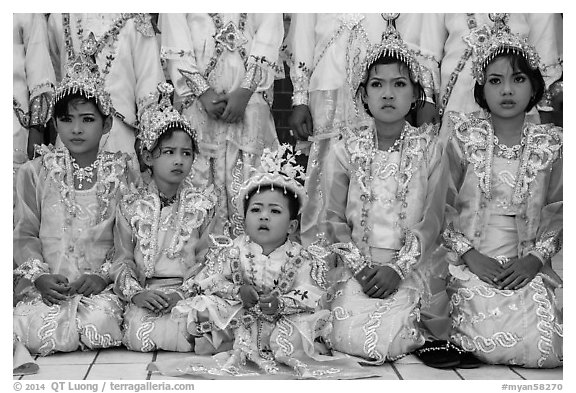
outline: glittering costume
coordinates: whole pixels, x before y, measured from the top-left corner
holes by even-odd
[[[60,274],[72,283],[85,274],[97,275],[109,285],[112,281],[109,275],[111,253],[114,245],[112,232],[117,202],[136,177],[128,168],[129,158],[123,153],[99,152],[94,163],[81,169],[65,146],[39,149],[43,155],[21,167],[17,180],[17,193],[13,239],[14,247],[15,274],[33,283],[44,274]],[[123,304],[109,287],[97,294],[88,296],[69,292],[68,299],[50,306],[44,303],[40,293],[33,284],[13,311],[14,331],[19,339],[30,351],[44,356],[57,351],[68,352],[83,348],[105,348],[120,345]],[[79,54],[67,64],[66,74],[57,85],[50,105],[54,107],[59,101],[73,94],[78,94],[95,103],[104,117],[112,112],[110,96],[104,87],[104,81],[91,55],[93,48],[84,46]],[[93,183],[92,188],[84,189],[83,184]]]
[[[236,236],[243,233],[242,217],[235,211],[233,199],[252,166],[257,165],[264,148],[273,148],[279,145],[271,112],[274,78],[284,73],[278,59],[283,33],[282,14],[239,14],[160,14],[160,29],[162,33],[161,57],[167,61],[168,71],[175,86],[175,102],[198,130],[200,156],[195,164],[196,182],[213,184],[219,197],[215,218],[214,233]],[[241,87],[253,92],[240,122],[228,123],[221,119],[211,119],[198,98],[211,87],[218,94],[228,93]]]
[[[28,160],[27,153],[29,127],[42,126],[49,120],[51,96],[55,82],[55,77],[49,54],[46,21],[42,14],[20,13],[13,13],[13,174],[15,183],[17,170],[22,164]]]
[[[100,153],[96,169],[96,180],[94,186],[87,190],[74,190],[72,163],[69,151],[64,147],[48,152],[22,166],[17,181],[17,200],[15,212],[14,247],[14,259],[18,265],[16,273],[34,282],[40,275],[46,273],[64,275],[71,283],[83,274],[99,274],[109,285],[112,281],[108,275],[110,265],[109,254],[113,248],[113,229],[117,199],[130,180],[127,175],[127,157],[119,153]],[[31,287],[24,299],[17,304],[13,313],[14,331],[30,352],[45,356],[57,351],[68,352],[83,348],[97,349],[120,345],[123,305],[109,287],[100,293],[86,297],[77,293],[58,305],[49,306],[44,303],[35,287]]]
[[[480,34],[494,25],[494,17],[489,14],[460,14],[456,13],[438,14],[430,13],[423,16],[420,40],[426,60],[425,64],[434,74],[434,88],[439,97],[440,112],[455,111],[466,113],[480,110],[473,97],[474,79],[471,73],[472,42]],[[508,23],[512,32],[519,34],[527,39],[529,43],[535,46],[542,59],[541,69],[547,88],[562,76],[562,18],[560,14],[531,13],[533,14],[511,13],[508,17]],[[551,112],[550,104],[542,101],[537,109]]]
[[[192,281],[203,265],[197,256],[207,249],[206,235],[202,236],[209,222],[209,214],[215,205],[210,189],[200,193],[187,181],[181,184],[174,203],[162,207],[158,189],[153,181],[146,187],[132,192],[124,197],[118,210],[114,241],[116,250],[111,274],[115,281],[114,290],[124,300],[128,302],[124,318],[124,335],[122,340],[128,349],[145,352],[160,349],[185,352],[193,350],[193,339],[186,331],[185,319],[181,321],[171,319],[169,313],[155,313],[131,303],[132,297],[145,289],[153,289],[168,293],[176,292],[184,299],[195,293]]]
[[[331,248],[338,256],[330,272],[332,298],[330,305],[334,319],[331,341],[336,350],[363,358],[366,362],[377,364],[396,359],[422,346],[427,338],[420,325],[420,306],[427,305],[431,295],[429,279],[436,272],[430,255],[436,246],[442,223],[444,198],[447,187],[442,145],[437,137],[438,126],[426,125],[416,128],[405,122],[402,131],[392,146],[385,151],[379,149],[375,120],[364,111],[357,94],[358,116],[353,127],[333,146],[328,162],[332,172],[326,182],[331,185],[324,219],[321,224]],[[355,68],[354,87],[367,79],[371,65],[383,56],[395,58],[406,64],[412,84],[421,81],[423,77],[416,55],[402,40],[398,31],[390,23],[382,37],[382,42],[367,49],[364,60]],[[366,267],[387,266],[394,270],[401,279],[397,290],[384,299],[368,297],[355,276]]]
[[[53,14],[49,18],[48,25],[51,55],[58,81],[63,73],[65,64],[88,42],[96,48],[94,55],[105,80],[105,85],[111,96],[115,115],[111,131],[101,140],[101,149],[109,151],[122,151],[130,154],[135,168],[137,167],[134,144],[139,116],[145,107],[154,102],[156,98],[155,94],[158,83],[164,81],[164,77],[160,61],[158,43],[148,14],[125,13],[121,14],[103,13],[81,14]]]
[[[500,149],[489,117],[477,114],[464,115],[449,113],[450,140],[447,147],[453,186],[449,192],[450,212],[447,216],[447,227],[444,233],[445,244],[453,252],[449,254],[451,280],[447,291],[451,297],[453,328],[450,338],[467,351],[473,351],[476,356],[487,363],[518,365],[526,367],[554,367],[562,365],[563,328],[561,311],[557,307],[553,290],[559,285],[559,278],[550,267],[550,258],[561,248],[563,207],[562,154],[562,128],[525,123],[520,148],[513,152]],[[504,261],[508,258],[523,257],[533,252],[546,264],[530,283],[518,290],[501,290],[479,279],[459,258],[472,247],[487,256]]]
[[[336,283],[331,307],[334,318],[331,340],[335,349],[377,363],[395,359],[420,347],[425,339],[419,325],[420,304],[427,291],[427,280],[432,270],[428,260],[440,230],[445,189],[445,166],[442,159],[442,149],[436,136],[437,129],[433,126],[412,127],[406,123],[402,136],[399,151],[389,152],[377,150],[375,142],[375,128],[371,124],[356,130],[336,144],[330,156],[329,164],[333,167],[332,186],[327,206],[325,229],[328,240],[334,243],[331,247],[340,257],[331,274]],[[385,299],[367,297],[354,275],[365,266],[390,266],[403,278],[397,292]]]
[[[215,202],[212,188],[197,190],[187,176],[179,186],[173,199],[167,201],[152,178],[147,186],[138,189],[134,188],[122,200],[117,211],[117,219],[115,229],[115,254],[111,274],[115,281],[114,291],[128,303],[124,317],[124,335],[122,340],[128,349],[145,352],[159,349],[186,352],[194,349],[194,338],[187,333],[185,321],[170,318],[170,312],[154,312],[133,303],[131,298],[145,290],[156,290],[168,294],[177,293],[182,300],[196,293],[193,279],[202,267],[202,257],[208,246],[207,240]],[[161,136],[170,129],[184,132],[191,138],[194,151],[196,132],[185,118],[171,105],[170,96],[174,89],[169,83],[160,83],[157,87],[160,94],[159,103],[150,105],[141,116],[140,132],[138,136],[142,153],[155,151]]]
[[[404,41],[414,48],[418,45],[419,36],[416,27],[420,25],[421,14],[362,14],[298,13],[292,15],[290,27],[285,43],[284,49],[294,90],[292,105],[308,105],[313,121],[313,133],[308,142],[298,142],[310,149],[308,159],[306,188],[310,199],[302,214],[302,244],[306,246],[318,240],[319,230],[318,224],[323,218],[330,185],[326,180],[331,177],[331,169],[327,164],[327,157],[350,120],[356,116],[354,101],[355,92],[353,63],[363,62],[367,47],[380,43],[387,24],[386,18],[395,18],[396,27],[402,34]],[[421,84],[433,86],[430,72],[426,78],[430,82]]]
[[[561,249],[563,217],[563,191],[562,128],[549,125],[535,125],[525,120],[520,133],[520,143],[513,146],[501,144],[495,132],[490,114],[480,113],[466,114],[449,113],[445,133],[448,137],[447,154],[450,162],[451,184],[448,194],[446,225],[443,235],[445,246],[452,251],[447,257],[450,264],[451,279],[447,291],[451,298],[452,340],[487,363],[551,368],[563,365],[563,329],[562,314],[555,302],[554,289],[561,285],[561,279],[551,268],[551,258]],[[522,36],[511,32],[505,15],[497,14],[494,28],[485,31],[482,38],[473,42],[472,71],[475,80],[481,85],[486,84],[486,68],[497,56],[510,54],[523,57],[531,69],[539,69],[540,57],[534,47]],[[461,257],[472,248],[502,264],[507,263],[512,258],[523,258],[530,255],[543,263],[538,272],[530,282],[518,289],[500,289],[482,280],[471,271]]]

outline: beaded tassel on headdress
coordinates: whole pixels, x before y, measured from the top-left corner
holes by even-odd
[[[171,104],[170,96],[175,88],[169,83],[163,82],[158,84],[157,89],[160,95],[159,102],[146,108],[141,117],[140,122],[140,132],[137,137],[142,141],[141,148],[149,151],[153,150],[160,136],[169,129],[176,128],[186,132],[196,142],[196,132],[192,127],[188,120],[179,113]]]
[[[493,13],[489,15],[494,24],[490,30],[485,25],[483,28],[477,29],[470,35],[464,38],[467,44],[471,47],[473,52],[472,65],[472,72],[474,77],[481,85],[485,83],[485,78],[484,71],[487,65],[498,55],[511,53],[519,55],[524,57],[532,69],[539,68],[540,58],[534,47],[529,44],[527,39],[517,34],[513,34],[507,24],[510,15],[503,13]]]
[[[79,55],[66,66],[66,75],[56,87],[53,99],[54,105],[64,97],[73,94],[80,94],[88,99],[94,98],[102,113],[107,116],[113,112],[112,102],[109,94],[105,89],[105,83],[95,62],[94,56],[97,48],[97,44],[93,33],[90,33],[89,37],[82,43]]]
[[[260,187],[270,185],[272,189],[278,188],[286,194],[289,192],[293,194],[299,202],[300,208],[304,205],[307,199],[306,191],[300,181],[304,182],[305,176],[303,167],[296,164],[296,156],[300,154],[299,150],[293,154],[293,149],[291,145],[281,144],[275,152],[265,148],[261,157],[260,166],[252,169],[248,178],[242,185],[239,190],[239,194],[237,200],[237,208],[243,216],[244,210],[244,199],[255,189],[260,191]]]

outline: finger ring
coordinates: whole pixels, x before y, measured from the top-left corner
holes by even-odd
[[[272,303],[267,303],[267,307],[269,307],[269,309],[272,305]]]
[[[379,289],[379,288],[375,283],[374,288]]]

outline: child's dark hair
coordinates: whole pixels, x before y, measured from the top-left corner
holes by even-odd
[[[514,53],[504,53],[496,56],[489,64],[493,63],[496,59],[503,58],[507,58],[509,61],[511,66],[514,71],[519,71],[526,74],[532,85],[532,95],[525,111],[526,112],[530,111],[543,97],[545,89],[545,83],[540,70],[531,68],[524,56]],[[476,82],[474,89],[474,96],[475,100],[481,108],[490,111],[484,93],[484,86]]]
[[[90,102],[94,104],[97,109],[99,114],[104,118],[108,117],[103,114],[99,106],[98,106],[95,98],[86,98],[83,94],[79,93],[73,93],[67,95],[63,97],[57,101],[54,107],[53,118],[57,119],[61,117],[69,115],[69,108],[71,104],[73,106],[79,103],[85,103]]]
[[[411,81],[415,90],[416,96],[416,102],[414,108],[411,108],[411,112],[416,107],[422,107],[426,99],[425,90],[420,81],[414,82],[410,70],[409,66],[403,61],[393,56],[385,55],[380,57],[369,66],[366,75],[365,80],[361,82],[360,86],[366,88],[367,83],[370,76],[370,73],[375,66],[379,65],[398,64],[401,71],[404,70],[408,73],[410,81]],[[364,102],[364,107],[368,115],[372,116],[367,104]]]
[[[297,219],[300,206],[297,198],[292,192],[288,191],[285,194],[283,188],[274,185],[274,189],[272,184],[267,184],[254,189],[248,193],[244,201],[244,214],[246,215],[251,198],[258,192],[268,191],[268,190],[280,192],[288,201],[288,207],[291,220]]]
[[[171,138],[174,133],[178,131],[183,132],[190,137],[192,147],[192,151],[195,157],[198,153],[198,147],[196,141],[185,131],[181,128],[177,126],[174,126],[169,128],[159,136],[154,148],[151,152],[152,157],[157,158],[160,154],[160,149],[164,140]],[[138,152],[138,159],[141,173],[149,169],[152,170],[144,161],[142,156],[141,141],[139,138],[136,138],[135,145],[135,151]]]

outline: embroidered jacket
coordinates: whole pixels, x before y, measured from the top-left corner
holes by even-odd
[[[162,208],[158,190],[153,180],[146,187],[135,189],[124,197],[118,209],[114,235],[115,249],[114,261],[111,274],[115,281],[115,292],[122,298],[129,301],[133,296],[147,287],[147,281],[154,278],[177,279],[181,284],[177,289],[183,298],[194,292],[192,280],[202,267],[203,255],[208,246],[208,228],[212,218],[215,199],[212,188],[198,191],[187,180],[179,187],[176,200],[173,204]]]
[[[89,190],[75,190],[73,186],[72,166],[69,152],[65,147],[44,149],[42,156],[28,162],[21,167],[17,179],[17,196],[14,215],[15,223],[13,236],[14,252],[14,260],[17,265],[16,273],[23,275],[33,281],[42,274],[47,273],[65,275],[71,282],[84,273],[101,274],[108,282],[109,254],[114,246],[112,233],[114,223],[116,206],[123,192],[127,192],[127,185],[137,177],[127,170],[127,158],[126,154],[105,152],[99,154],[99,163],[96,167],[96,183]]]
[[[333,176],[328,180],[331,190],[328,200],[326,219],[323,226],[329,242],[335,244],[330,248],[340,255],[352,274],[358,273],[365,265],[386,265],[392,268],[403,278],[409,278],[416,270],[419,276],[428,268],[429,254],[436,247],[442,224],[444,199],[447,187],[446,164],[437,135],[437,126],[427,125],[417,128],[406,123],[399,153],[380,152],[375,145],[376,132],[372,118],[369,124],[360,126],[335,145],[330,157]]]
[[[328,253],[322,248],[318,246],[303,247],[299,244],[289,240],[267,256],[262,253],[262,248],[257,244],[249,240],[248,235],[242,235],[233,240],[223,236],[213,238],[214,245],[206,256],[206,267],[197,278],[198,283],[206,294],[214,294],[225,299],[240,301],[239,290],[242,284],[253,285],[259,294],[275,294],[280,300],[280,314],[285,315],[308,311],[314,311],[317,307],[323,291],[326,285],[325,277],[326,271],[325,258]]]
[[[473,247],[478,247],[486,235],[485,229],[492,213],[496,206],[492,189],[494,146],[494,132],[490,121],[486,116],[476,113],[466,115],[458,113],[448,113],[447,129],[448,144],[446,150],[450,165],[451,181],[447,198],[446,228],[443,234],[445,244],[453,251],[460,256]],[[538,125],[526,123],[524,127],[525,146],[520,152],[519,169],[515,176],[510,208],[513,209],[519,238],[518,249],[518,256],[523,257],[530,253],[539,257],[544,264],[561,249],[563,217],[563,189],[562,128],[551,125]]]

